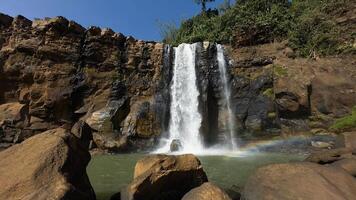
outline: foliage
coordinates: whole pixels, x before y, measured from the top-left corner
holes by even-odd
[[[206,10],[206,3],[213,2],[216,0],[194,0],[194,2],[200,5],[202,5],[202,12],[205,12]]]
[[[269,42],[275,39],[285,37],[288,31],[290,15],[288,13],[289,6],[290,4],[288,0],[241,0],[231,7],[229,1],[225,1],[220,7],[220,11],[216,10],[209,10],[182,22],[180,28],[173,31],[170,27],[167,27],[168,30],[163,32],[170,34],[162,34],[166,41],[171,41],[172,44],[176,45],[182,43],[189,43],[203,41],[209,41],[223,43],[234,43],[235,39],[241,35],[249,38],[246,44],[252,44],[264,42]]]
[[[293,24],[289,32],[289,44],[293,49],[297,50],[300,55],[306,57],[313,57],[317,55],[329,55],[338,53],[338,47],[340,44],[339,37],[340,31],[331,13],[338,9],[342,9],[346,4],[346,0],[293,0],[293,3],[291,7],[291,12],[293,19]]]
[[[176,26],[173,22],[171,23],[159,23],[159,25],[160,33],[163,38],[163,42],[169,44],[173,44],[177,39],[178,28]]]
[[[336,131],[343,131],[349,129],[356,128],[356,106],[355,106],[352,111],[351,115],[346,116],[335,121],[335,122],[330,128],[331,130]]]
[[[295,0],[291,1],[287,0],[236,0],[235,4],[231,5],[229,0],[225,0],[219,7],[219,9],[204,11],[198,15],[186,20],[182,21],[179,28],[169,24],[161,27],[161,33],[165,42],[175,45],[182,43],[191,43],[203,41],[208,41],[237,46],[245,46],[271,42],[288,39],[288,45],[296,51],[299,55],[304,57],[336,54],[346,52],[352,53],[356,51],[353,45],[356,37],[354,32],[349,33],[345,33],[338,23],[335,16],[339,15],[353,5],[351,0]],[[210,2],[210,1],[195,0],[199,4]],[[346,39],[342,40],[340,34],[348,34]],[[352,27],[347,30],[353,30]]]
[[[267,89],[263,92],[263,96],[264,95],[272,99],[276,98],[275,97],[274,91],[273,88],[269,88]]]

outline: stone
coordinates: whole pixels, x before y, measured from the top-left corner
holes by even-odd
[[[230,187],[231,188],[226,189],[226,192],[232,200],[240,200],[242,191],[242,188],[238,186],[234,185]]]
[[[134,180],[125,188],[121,192],[121,200],[149,200],[164,199],[179,200],[188,192],[192,189],[208,181],[204,171],[199,160],[193,155],[186,155],[173,156],[163,155],[156,155],[148,156],[138,161],[135,167]]]
[[[260,168],[248,179],[243,192],[242,198],[246,200],[277,200],[281,199],[288,200],[302,199],[315,200],[338,200],[353,199],[356,195],[356,179],[345,171],[338,168],[324,166],[312,163],[292,163],[290,164],[276,164],[270,165]]]
[[[311,141],[311,145],[316,148],[324,148],[329,149],[333,147],[334,146],[333,144],[329,142],[317,141]]]
[[[207,182],[198,187],[193,189],[183,196],[182,200],[231,200],[231,198],[220,188],[213,184],[209,182]]]
[[[351,156],[347,158],[342,159],[331,164],[331,166],[338,167],[343,169],[349,173],[351,175],[355,177],[356,177],[356,156]]]
[[[354,151],[352,152],[356,152],[356,132],[345,132],[347,133],[342,133],[341,136],[345,147],[348,148],[350,148]]]
[[[180,141],[181,140],[175,139],[174,141],[173,139],[170,145],[170,151],[172,152],[176,152],[182,149],[182,145]]]
[[[0,105],[0,126],[6,124],[13,126],[15,126],[19,123],[21,123],[21,126],[24,126],[29,123],[28,108],[29,107],[25,104],[15,103],[8,103]]]
[[[326,150],[314,152],[305,159],[305,161],[310,162],[321,164],[325,164],[332,163],[336,161],[340,160],[352,154],[352,150],[349,148],[337,148],[339,149]]]
[[[116,152],[126,152],[129,150],[129,146],[127,137],[122,137],[115,139],[108,137],[106,137],[101,134],[97,133],[93,133],[93,141],[98,148],[103,150],[115,153]]]
[[[81,199],[95,200],[95,194],[90,184],[86,171],[86,167],[90,160],[90,155],[87,149],[81,145],[77,138],[70,134],[65,129],[57,128],[34,136],[20,144],[14,146],[0,152],[0,158],[3,162],[0,162],[0,199],[36,199],[66,199],[70,200]]]
[[[79,122],[75,123],[71,129],[71,133],[78,138],[82,145],[83,146],[88,149],[89,149],[90,142],[94,139],[93,138],[92,130],[88,124],[87,124],[83,121],[77,121]]]

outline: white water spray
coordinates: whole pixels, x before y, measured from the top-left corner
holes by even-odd
[[[226,66],[226,62],[224,54],[224,49],[222,45],[218,44],[216,45],[217,51],[217,57],[219,70],[220,74],[220,78],[222,82],[223,88],[223,94],[225,102],[228,118],[227,124],[228,132],[225,136],[225,141],[224,141],[231,149],[232,150],[237,150],[238,147],[236,142],[235,133],[235,125],[232,112],[230,100],[231,96],[231,92],[227,79]]]
[[[173,140],[178,140],[182,146],[181,152],[203,152],[203,145],[199,131],[201,126],[202,118],[198,110],[199,102],[198,98],[199,96],[199,92],[196,81],[196,71],[195,67],[196,57],[196,44],[180,44],[175,50],[175,55],[173,75],[173,80],[171,88],[171,99],[169,131],[169,137],[162,148],[156,151],[159,153],[165,153],[170,151],[170,145]]]

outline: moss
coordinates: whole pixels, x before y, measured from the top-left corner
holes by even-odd
[[[276,98],[275,97],[273,88],[269,88],[267,89],[263,92],[263,96],[264,95],[272,99]]]
[[[330,127],[331,130],[339,132],[350,129],[355,128],[356,128],[356,106],[355,106],[352,111],[352,114],[341,118],[336,120],[334,124]]]
[[[286,69],[287,68],[285,68],[282,66],[278,65],[274,65],[273,67],[274,71],[274,75],[278,77],[283,77],[288,75],[288,73]]]
[[[271,119],[277,118],[275,117],[277,116],[276,112],[269,112],[268,114],[268,118]]]

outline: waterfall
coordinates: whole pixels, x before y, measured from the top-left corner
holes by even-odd
[[[199,131],[201,126],[202,118],[198,110],[199,102],[198,98],[199,96],[199,91],[197,87],[196,76],[196,44],[182,44],[174,49],[175,53],[173,75],[171,90],[170,120],[169,125],[169,139],[166,138],[165,144],[156,152],[169,152],[171,143],[173,141],[179,141],[182,149],[179,151],[186,152],[195,152],[203,150],[203,145]]]
[[[227,115],[227,127],[228,131],[225,135],[225,139],[224,143],[229,146],[232,150],[236,150],[237,148],[236,139],[234,135],[235,135],[235,124],[231,107],[231,101],[230,103],[231,93],[230,88],[228,84],[227,78],[226,67],[226,62],[224,54],[224,49],[222,45],[218,44],[216,45],[217,51],[217,55],[218,65],[220,76],[220,80],[222,81],[224,102],[226,107]]]

